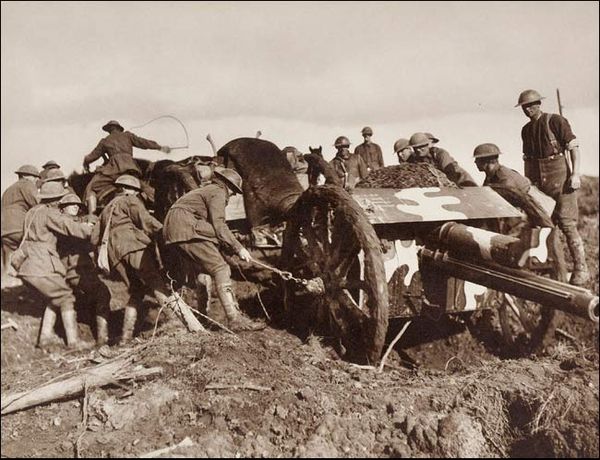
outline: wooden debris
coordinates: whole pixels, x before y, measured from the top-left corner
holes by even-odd
[[[10,318],[7,322],[7,323],[1,325],[1,330],[3,330],[7,328],[13,328],[14,330],[18,330],[19,328],[17,324],[11,319]]]
[[[190,447],[194,445],[194,443],[188,436],[179,443],[172,446],[160,449],[142,455],[138,458],[155,458],[169,453],[181,447]]]
[[[46,403],[76,396],[86,392],[85,388],[101,387],[120,380],[136,379],[163,373],[163,369],[159,367],[148,368],[138,365],[134,366],[135,355],[131,354],[127,356],[121,356],[95,366],[69,373],[70,377],[58,381],[54,379],[45,385],[31,390],[10,395],[2,395],[1,410],[0,414],[4,415]]]
[[[268,387],[259,386],[255,385],[247,384],[236,385],[216,384],[209,384],[205,386],[205,390],[213,390],[236,389],[244,389],[256,391],[271,391],[272,389]]]

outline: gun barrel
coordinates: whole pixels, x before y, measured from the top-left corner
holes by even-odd
[[[520,239],[506,235],[504,235],[454,222],[447,222],[439,229],[438,236],[440,242],[446,247],[454,251],[458,251],[464,255],[470,256],[476,259],[482,259],[489,262],[496,262],[506,266],[517,267],[525,248],[523,246]]]
[[[540,276],[530,272],[511,268],[492,263],[476,264],[464,261],[451,256],[446,251],[432,250],[424,247],[420,252],[420,258],[424,264],[429,264],[437,270],[443,271],[451,276],[478,284],[532,301],[542,304],[550,308],[554,308],[598,323],[599,319],[598,297],[585,289]]]

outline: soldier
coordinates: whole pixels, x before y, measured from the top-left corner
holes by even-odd
[[[350,153],[349,148],[351,144],[348,138],[344,136],[340,136],[336,140],[334,144],[337,150],[336,156],[330,161],[330,163],[341,182],[343,187],[347,190],[353,189],[356,183],[367,176],[367,169],[361,157]]]
[[[240,311],[232,286],[230,268],[220,252],[219,245],[236,252],[243,261],[251,262],[251,254],[236,239],[227,226],[225,219],[225,208],[231,194],[242,194],[242,178],[232,169],[216,169],[213,182],[190,192],[178,199],[169,211],[166,217],[163,232],[165,243],[183,258],[192,263],[197,271],[210,275],[218,298],[223,308],[231,329],[235,331],[248,330],[256,330],[264,328],[264,324],[252,320]]]
[[[540,100],[545,99],[537,91],[530,89],[522,92],[515,107],[521,107],[524,113],[530,120],[522,129],[521,134],[523,145],[525,175],[542,191],[553,198],[556,203],[552,218],[565,235],[574,264],[574,269],[569,282],[573,285],[583,286],[589,278],[589,272],[586,261],[583,242],[577,228],[578,216],[577,191],[580,187],[580,176],[579,172],[580,158],[578,141],[572,131],[569,122],[562,115],[542,113]]]
[[[74,190],[68,185],[68,181],[63,172],[59,168],[55,168],[47,171],[46,177],[41,181],[42,183],[47,182],[53,182],[51,181],[57,182],[67,189],[68,193],[75,194]]]
[[[49,161],[45,163],[42,167],[42,171],[40,173],[40,181],[44,181],[46,179],[49,172],[55,169],[60,169],[60,165],[56,162],[53,160],[49,160]]]
[[[398,157],[398,162],[401,163],[407,162],[413,154],[413,151],[410,145],[409,140],[404,138],[399,138],[394,144],[393,148]]]
[[[162,307],[167,306],[179,300],[178,296],[167,297],[165,286],[152,245],[153,238],[162,230],[162,224],[150,214],[138,196],[141,190],[140,181],[135,177],[127,174],[121,176],[114,182],[118,190],[117,194],[103,210],[92,234],[91,241],[95,246],[105,245],[108,257],[108,268],[117,274],[127,286],[131,295],[130,305],[126,306],[120,344],[124,344],[132,339],[141,301],[146,293],[153,295]],[[102,253],[103,247],[98,252]]]
[[[424,133],[431,142],[432,144],[436,144],[439,143],[439,139],[435,137],[432,133],[426,132]]]
[[[28,211],[24,223],[23,250],[24,258],[16,268],[21,279],[39,292],[50,302],[50,307],[46,308],[40,329],[39,346],[44,348],[52,338],[57,314],[55,310],[59,308],[69,348],[80,349],[88,348],[90,344],[80,340],[75,309],[74,310],[75,298],[73,292],[67,281],[67,270],[60,258],[57,248],[57,238],[61,235],[84,240],[89,238],[92,231],[92,224],[75,222],[72,218],[60,212],[58,208],[58,202],[67,192],[58,182],[47,182],[42,185],[39,196],[41,203]]]
[[[446,150],[432,146],[432,142],[425,133],[418,132],[412,135],[409,142],[415,153],[411,156],[411,161],[416,162],[426,162],[431,164],[441,171],[445,173],[447,177],[461,187],[468,186],[475,186],[477,185],[471,176],[462,168],[458,164],[450,154]]]
[[[477,146],[474,151],[474,159],[478,170],[487,174],[483,184],[485,186],[497,184],[510,189],[517,190],[525,194],[529,192],[531,185],[529,180],[516,171],[500,164],[498,158],[502,153],[496,145],[491,143],[485,143]]]
[[[7,188],[1,198],[1,229],[2,251],[2,280],[9,271],[9,261],[10,255],[19,245],[22,239],[23,233],[23,224],[27,211],[38,204],[36,181],[40,178],[37,168],[31,165],[23,165],[15,172],[18,177],[18,181]]]
[[[96,210],[98,197],[103,197],[108,191],[112,190],[115,180],[122,174],[132,174],[140,178],[142,174],[133,157],[133,147],[148,149],[159,150],[166,153],[170,153],[170,147],[160,145],[154,141],[145,139],[125,130],[117,121],[111,120],[101,128],[110,134],[101,140],[91,153],[85,156],[83,166],[85,171],[89,173],[89,164],[104,156],[108,158],[106,164],[99,168],[86,189],[85,195],[89,214],[94,214]]]
[[[108,343],[108,319],[110,312],[110,292],[105,284],[99,279],[97,269],[89,254],[95,250],[90,241],[73,238],[66,236],[59,236],[57,246],[58,252],[67,271],[66,276],[67,282],[73,289],[77,289],[95,301],[96,331],[96,342],[98,346]],[[59,210],[65,215],[70,217],[76,222],[84,222],[85,218],[80,216],[83,204],[79,197],[72,193],[68,193],[58,201]]]
[[[370,172],[384,167],[384,164],[382,151],[379,145],[372,142],[371,138],[373,134],[373,130],[367,126],[362,129],[361,133],[364,139],[364,142],[356,147],[354,154],[361,158],[366,168],[366,174],[363,178],[367,176]]]

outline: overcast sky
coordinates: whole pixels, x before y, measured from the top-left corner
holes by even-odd
[[[557,112],[555,89],[560,87],[565,113],[580,141],[585,158],[583,172],[598,175],[598,104],[599,41],[598,2],[422,2],[321,2],[317,3],[143,2],[132,3],[102,2],[2,2],[1,21],[1,102],[2,190],[16,178],[10,173],[22,163],[42,164],[51,158],[62,163],[66,172],[81,167],[82,159],[104,135],[100,128],[109,119],[118,119],[127,129],[168,113],[182,119],[190,135],[190,149],[174,151],[173,158],[211,152],[204,138],[209,131],[220,145],[238,136],[253,136],[257,129],[281,147],[292,144],[307,152],[309,144],[324,146],[326,157],[332,157],[334,137],[345,133],[355,144],[361,141],[360,127],[371,125],[389,163],[393,162],[392,143],[397,137],[409,137],[414,131],[433,131],[456,158],[472,169],[470,156],[476,144],[495,141],[505,153],[505,163],[522,170],[520,128],[527,120],[519,109],[512,108],[521,90],[533,87],[547,96],[542,109]],[[163,119],[135,132],[164,144],[185,145],[184,132],[173,120]],[[135,151],[137,155],[152,159],[164,158],[164,154]]]

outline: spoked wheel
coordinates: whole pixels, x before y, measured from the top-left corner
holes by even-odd
[[[539,351],[543,345],[554,316],[555,310],[546,306],[502,292],[488,289],[484,294],[477,311],[472,314],[467,323],[471,333],[483,343],[492,353],[505,357],[516,357],[525,356]],[[542,264],[533,264],[530,270],[539,275],[561,280],[563,269],[561,254],[556,252],[562,251],[562,247],[549,247],[549,262]]]
[[[320,279],[320,289],[305,289],[291,283],[286,284],[286,308],[293,317],[308,317],[309,327],[313,330],[325,330],[341,342],[345,359],[373,364],[379,361],[384,343],[388,325],[388,292],[379,238],[360,207],[347,192],[336,186],[325,185],[310,188],[298,199],[289,215],[284,236],[282,256],[283,264],[295,277],[307,280]]]
[[[513,296],[503,292],[489,290],[485,293],[480,309],[472,315],[468,322],[469,328],[474,336],[480,340],[492,353],[505,357],[516,357],[525,356],[537,352],[541,348],[548,329],[554,316],[554,310],[537,303]]]

